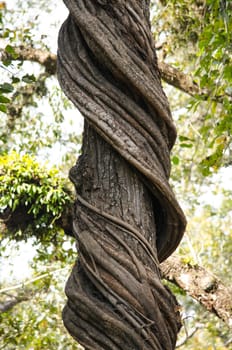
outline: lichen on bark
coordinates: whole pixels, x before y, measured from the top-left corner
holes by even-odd
[[[64,323],[71,334],[87,349],[174,349],[178,330],[180,325],[177,302],[168,289],[161,284],[160,278],[159,263],[167,258],[175,249],[179,243],[185,229],[185,218],[168,183],[170,168],[169,154],[175,140],[176,134],[167,100],[161,86],[154,45],[150,29],[149,16],[149,1],[115,1],[65,0],[70,13],[59,34],[58,68],[58,77],[63,90],[85,117],[85,125],[83,141],[82,154],[77,163],[70,171],[70,178],[75,185],[77,196],[74,223],[74,230],[78,244],[78,258],[66,287],[68,301],[63,313]]]

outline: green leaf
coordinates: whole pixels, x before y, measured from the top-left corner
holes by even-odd
[[[0,84],[0,93],[11,93],[14,89],[13,85],[12,85],[8,83],[2,83],[4,84]]]
[[[209,167],[205,166],[204,167],[200,167],[200,170],[203,176],[206,177],[210,175],[211,175],[211,171],[210,171]]]
[[[185,148],[192,148],[193,146],[193,144],[182,143],[181,142],[180,147]]]
[[[22,77],[22,81],[24,81],[26,83],[31,83],[36,81],[36,79],[34,75],[31,75],[27,74]]]
[[[5,52],[7,52],[13,59],[17,59],[19,55],[15,52],[15,50],[11,45],[7,45],[5,48]]]
[[[7,67],[11,65],[12,61],[11,59],[6,59],[2,61],[3,65]]]
[[[179,159],[177,156],[173,156],[172,158],[172,162],[174,165],[178,165],[180,160]]]
[[[229,81],[231,81],[232,79],[232,67],[231,65],[227,65],[226,67],[225,65],[224,72],[224,78],[228,80]]]
[[[20,82],[20,79],[16,77],[12,77],[12,83],[14,84]]]
[[[7,108],[4,104],[0,104],[0,111],[4,113],[8,112],[7,111]]]
[[[7,103],[11,102],[10,101],[10,99],[6,97],[5,96],[0,94],[0,103],[4,103],[2,104]]]
[[[191,141],[192,143],[193,140],[185,136],[181,135],[180,134],[179,139],[181,142],[186,141]]]

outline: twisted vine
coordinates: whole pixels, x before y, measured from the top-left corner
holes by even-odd
[[[85,118],[82,154],[77,163],[70,171],[70,178],[75,186],[77,194],[74,224],[74,230],[78,245],[78,258],[66,286],[68,301],[63,313],[64,322],[71,335],[87,349],[140,349],[165,350],[174,349],[180,324],[177,302],[168,289],[163,286],[160,281],[159,262],[163,261],[175,250],[181,239],[185,226],[185,218],[168,183],[170,168],[169,154],[175,140],[176,134],[167,100],[161,86],[155,51],[149,23],[149,0],[64,0],[70,12],[59,33],[58,68],[58,77],[63,90],[81,112]]]

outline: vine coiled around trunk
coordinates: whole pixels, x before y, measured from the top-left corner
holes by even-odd
[[[167,258],[177,247],[183,234],[185,226],[185,219],[168,182],[170,171],[170,151],[175,141],[176,133],[166,97],[161,87],[160,78],[149,20],[149,1],[111,0],[64,0],[70,12],[59,33],[58,70],[58,78],[64,91],[85,118],[85,127],[83,141],[82,154],[77,163],[70,171],[70,178],[76,187],[77,197],[74,222],[74,230],[78,244],[78,259],[74,267],[66,287],[68,302],[63,313],[64,322],[70,333],[87,349],[174,349],[178,330],[180,326],[177,302],[166,287],[160,283],[159,263]]]

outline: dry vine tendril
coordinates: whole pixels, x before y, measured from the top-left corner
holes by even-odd
[[[116,1],[65,0],[70,14],[59,32],[58,77],[63,90],[85,117],[85,125],[82,154],[77,163],[70,171],[70,178],[75,185],[77,196],[74,224],[74,229],[79,247],[79,256],[66,287],[68,301],[63,314],[64,322],[70,333],[87,349],[174,349],[180,324],[176,300],[160,282],[159,263],[168,257],[178,245],[185,227],[185,219],[168,183],[170,168],[169,154],[175,140],[176,134],[167,100],[161,86],[155,51],[149,23],[149,1],[120,0]]]

